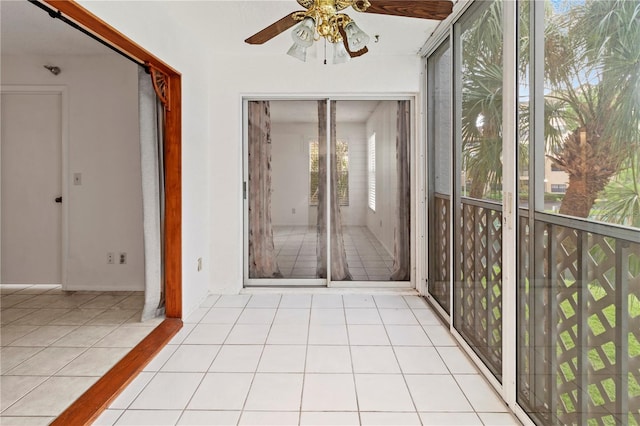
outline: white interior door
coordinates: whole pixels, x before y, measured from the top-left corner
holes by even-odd
[[[62,204],[55,199],[62,196],[62,93],[13,93],[3,92],[1,96],[1,201],[1,262],[0,282],[23,284],[62,283]]]

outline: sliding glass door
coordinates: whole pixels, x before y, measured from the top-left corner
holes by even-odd
[[[428,169],[429,184],[428,215],[428,229],[429,235],[434,237],[428,239],[429,260],[428,269],[428,292],[443,310],[446,315],[451,315],[450,300],[451,295],[450,286],[451,270],[450,263],[451,235],[451,164],[452,154],[451,133],[452,129],[451,120],[451,53],[450,44],[447,39],[427,60],[428,71],[427,76],[428,97],[427,102],[428,124],[428,156],[429,160]]]
[[[454,176],[453,230],[455,235],[453,268],[454,294],[454,326],[500,382],[502,379],[502,145],[502,97],[496,94],[501,94],[503,53],[502,36],[502,0],[477,2],[454,26],[454,66],[456,70],[454,86],[456,103],[454,109],[455,122],[456,164]]]
[[[364,283],[383,286],[409,286],[411,278],[410,187],[410,102],[406,100],[322,100],[248,100],[245,105],[246,128],[245,139],[245,285],[343,286]]]
[[[640,135],[639,95],[640,91],[640,27],[638,23],[640,1],[489,1],[464,2],[448,26],[437,31],[427,59],[427,140],[430,159],[429,294],[443,310],[449,309],[452,333],[524,425],[640,425]],[[447,211],[442,192],[451,187],[451,233],[445,232]],[[446,268],[446,252],[450,254],[451,279]],[[447,109],[453,114],[450,139]],[[447,307],[446,291],[450,292],[452,304]],[[452,247],[447,245],[446,235],[452,235]],[[445,169],[452,154],[451,171]]]
[[[319,228],[317,220],[318,178],[319,169],[318,152],[319,146],[326,147],[326,142],[318,143],[318,103],[314,101],[248,101],[247,106],[246,179],[245,197],[246,201],[248,279],[295,279],[299,281],[313,280],[309,284],[323,284],[314,279],[322,277],[319,270],[326,261],[326,251],[317,251],[318,236],[327,234],[324,228]]]

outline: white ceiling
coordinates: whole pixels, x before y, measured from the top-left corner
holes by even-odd
[[[82,55],[115,54],[108,48],[58,19],[53,19],[44,11],[24,0],[0,0],[0,47],[2,55]]]
[[[201,25],[191,25],[190,30],[207,41],[214,52],[222,54],[261,55],[284,54],[292,44],[291,30],[286,31],[262,45],[250,45],[243,43],[245,39],[283,17],[297,10],[305,10],[294,0],[241,0],[237,1],[223,0],[168,2],[170,7],[180,19],[201,19]],[[344,10],[358,25],[361,29],[372,37],[367,55],[411,55],[417,53],[440,21],[362,13],[349,8]],[[314,46],[319,47],[319,57],[323,54],[323,43],[316,42]],[[379,42],[375,44],[372,38],[379,34]]]
[[[184,0],[180,1],[154,1],[142,2],[150,8],[161,8],[187,31],[205,41],[216,54],[241,55],[263,55],[284,54],[292,43],[290,31],[286,31],[263,45],[247,45],[243,40],[288,14],[302,8],[295,0],[204,0],[196,1]],[[0,26],[2,38],[2,54],[96,54],[105,53],[106,48],[84,36],[57,19],[52,19],[43,11],[23,0],[0,0],[1,16]],[[349,8],[343,11],[350,15],[362,29],[372,37],[367,55],[415,55],[440,21],[361,13]],[[307,53],[311,56],[323,57],[324,43],[318,42]],[[379,41],[375,44],[372,38],[379,35]]]
[[[139,3],[144,7],[161,8],[163,12],[192,35],[206,41],[214,55],[241,55],[245,56],[284,55],[292,43],[290,31],[286,31],[263,45],[247,45],[243,40],[286,15],[302,8],[295,0],[210,0],[184,1],[151,1]],[[58,19],[51,18],[47,13],[24,0],[0,0],[0,52],[4,55],[74,55],[117,54],[106,47]],[[391,56],[416,54],[437,25],[438,21],[361,13],[347,8],[344,13],[349,14],[363,30],[372,37],[367,55]],[[312,122],[317,120],[317,103],[305,101],[272,102],[272,121],[277,122]],[[339,122],[365,122],[375,107],[378,101],[340,101],[338,107]],[[317,42],[308,51],[308,61],[321,60],[324,55],[324,43]],[[326,53],[330,62],[332,53],[330,47]],[[379,35],[379,42],[374,42],[374,35]]]

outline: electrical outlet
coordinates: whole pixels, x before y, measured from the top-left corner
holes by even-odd
[[[292,208],[292,214],[296,214],[296,209],[294,208]]]
[[[119,264],[126,264],[127,262],[127,253],[125,252],[121,252],[119,255]]]
[[[201,271],[202,269],[202,259],[201,257],[197,259],[197,271]]]
[[[114,253],[112,252],[108,252],[107,255],[107,264],[114,264]]]

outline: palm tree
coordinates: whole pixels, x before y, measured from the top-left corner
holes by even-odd
[[[547,81],[552,92],[547,96],[547,100],[554,105],[564,126],[570,129],[561,142],[547,138],[550,153],[549,157],[557,167],[569,174],[569,185],[560,208],[560,213],[580,217],[588,216],[598,196],[623,166],[623,162],[639,149],[640,135],[640,2],[623,0],[592,0],[572,7],[565,13],[551,16],[551,26],[556,29],[552,39],[553,50],[547,53]]]
[[[615,177],[607,186],[601,195],[594,207],[595,217],[602,220],[634,227],[640,229],[640,153],[631,159],[630,167],[624,170]]]
[[[469,196],[475,198],[485,198],[492,189],[496,189],[502,182],[502,163],[501,159],[502,141],[502,7],[501,1],[494,1],[480,13],[471,26],[464,31],[461,38],[463,48],[462,61],[462,142],[463,168],[466,180],[470,181]]]
[[[545,3],[545,140],[549,159],[569,175],[569,185],[560,208],[560,213],[580,217],[588,216],[598,196],[612,179],[625,167],[624,161],[640,148],[640,0],[587,0],[583,2],[568,3],[563,13],[556,13],[550,1]],[[465,177],[471,181],[469,195],[478,199],[486,196],[487,190],[501,184],[502,112],[502,6],[500,1],[494,1],[482,11],[474,26],[462,34],[463,57],[462,104],[462,140]],[[529,43],[527,18],[520,21],[520,74],[527,77]],[[528,119],[520,120],[521,134],[527,136]],[[523,17],[527,17],[530,1],[521,3]],[[528,105],[523,105],[523,116],[527,115]]]

